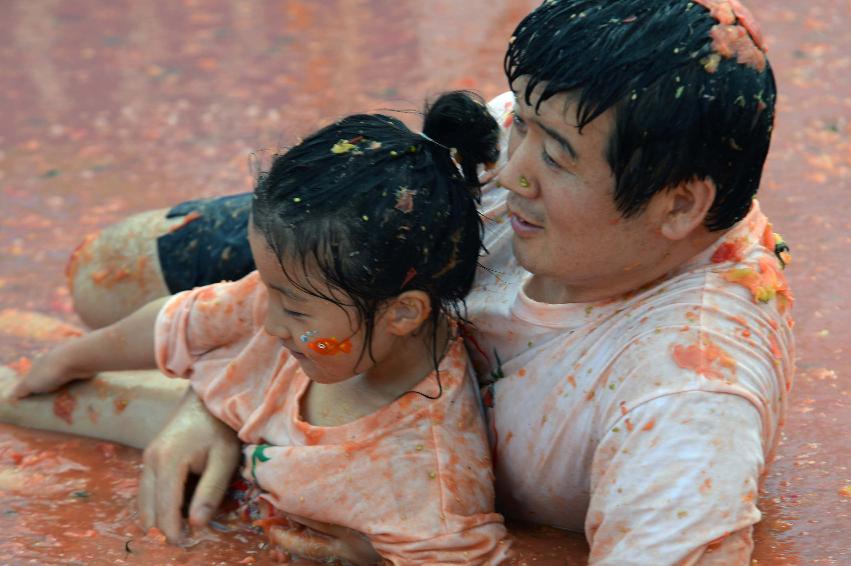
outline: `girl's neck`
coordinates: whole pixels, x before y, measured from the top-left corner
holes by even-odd
[[[417,334],[400,339],[390,354],[357,378],[361,384],[390,399],[394,399],[411,390],[427,376],[435,370],[435,362],[440,362],[445,354],[451,337],[450,324],[442,316],[437,322],[436,332],[431,332],[430,328],[424,328]]]
[[[301,406],[302,418],[316,426],[340,426],[373,413],[395,401],[404,394],[412,390],[435,369],[435,354],[439,363],[445,354],[452,334],[449,324],[444,318],[437,323],[436,342],[432,342],[432,333],[427,331],[400,342],[390,355],[362,374],[341,382],[330,384],[310,383]]]

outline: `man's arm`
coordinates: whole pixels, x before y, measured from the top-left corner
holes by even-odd
[[[140,484],[139,505],[142,522],[146,529],[155,526],[161,529],[170,542],[181,540],[182,528],[181,510],[186,482],[189,473],[200,474],[200,479],[189,507],[189,523],[200,527],[210,520],[221,502],[238,464],[240,455],[240,444],[235,431],[211,415],[192,389],[188,388],[173,417],[144,451],[144,465]]]
[[[591,498],[585,529],[591,548],[589,564],[596,566],[628,564],[653,566],[722,564],[726,566],[749,565],[752,548],[751,528],[762,517],[756,507],[759,480],[765,466],[761,419],[753,404],[741,397],[727,393],[692,391],[655,398],[630,410],[609,429],[596,450],[592,469]]]

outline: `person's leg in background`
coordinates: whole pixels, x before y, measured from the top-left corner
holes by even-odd
[[[251,193],[185,202],[171,209],[159,209],[139,213],[86,238],[73,253],[67,267],[68,282],[75,310],[85,324],[92,328],[99,328],[121,319],[152,300],[169,294],[223,280],[239,279],[253,270],[254,266],[247,240],[247,225],[251,202]]]
[[[137,214],[106,228],[99,233],[88,236],[72,254],[66,269],[70,291],[75,310],[83,322],[91,328],[106,326],[128,315],[152,300],[170,294],[162,275],[157,252],[157,239],[178,222],[174,219],[166,219],[167,209],[159,209]]]

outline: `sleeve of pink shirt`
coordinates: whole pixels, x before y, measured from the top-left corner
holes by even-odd
[[[226,370],[261,327],[262,315],[265,308],[265,290],[255,271],[238,281],[218,283],[179,293],[169,300],[158,315],[155,328],[155,352],[159,369],[169,376],[191,378],[193,387],[213,414],[238,431],[242,425],[242,414],[250,411],[252,407],[245,407],[240,411],[230,410],[217,400],[244,399],[243,390],[256,389],[248,379],[219,379],[223,376],[240,377]],[[215,391],[211,391],[209,380],[217,380]]]

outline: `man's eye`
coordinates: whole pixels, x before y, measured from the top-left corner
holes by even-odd
[[[552,168],[560,169],[562,167],[547,153],[545,149],[542,153],[542,159],[546,165]]]
[[[526,125],[522,118],[514,111],[513,114],[512,124],[518,131],[523,132],[526,130]]]

